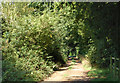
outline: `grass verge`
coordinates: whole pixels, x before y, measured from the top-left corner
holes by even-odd
[[[92,68],[91,71],[88,72],[88,76],[92,79],[91,80],[90,79],[91,83],[97,82],[101,82],[102,80],[102,83],[104,82],[107,83],[105,82],[114,83],[120,83],[120,80],[117,78],[113,77],[113,76],[109,71],[109,69],[98,69]]]

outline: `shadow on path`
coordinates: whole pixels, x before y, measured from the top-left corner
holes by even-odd
[[[90,83],[85,81],[89,81],[90,79],[87,75],[87,73],[88,71],[84,69],[84,68],[81,62],[77,59],[77,61],[76,59],[74,64],[72,61],[73,60],[69,60],[66,66],[59,68],[59,70],[55,71],[51,76],[45,79],[43,80],[45,81],[39,82],[37,83],[48,83],[46,82],[53,83],[64,83],[62,82],[67,83]]]

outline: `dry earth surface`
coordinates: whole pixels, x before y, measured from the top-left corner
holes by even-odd
[[[57,72],[56,70],[51,76],[46,79],[44,79],[44,81],[38,83],[43,83],[47,82],[51,83],[55,82],[59,83],[58,82],[62,83],[60,82],[71,83],[79,83],[81,80],[81,83],[87,81],[91,80],[90,79],[87,75],[87,74],[89,70],[85,70],[82,64],[83,63],[80,63],[77,59],[76,61],[72,66],[72,61],[69,60],[67,65],[69,66],[65,67],[61,67]]]

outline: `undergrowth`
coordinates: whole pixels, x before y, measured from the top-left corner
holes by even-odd
[[[115,82],[115,83],[119,82],[119,79],[114,77],[113,76],[110,72],[109,69],[104,69],[92,68],[91,71],[88,72],[88,76],[90,77],[92,82],[94,83],[95,80],[96,82],[99,81],[107,82],[108,81]]]

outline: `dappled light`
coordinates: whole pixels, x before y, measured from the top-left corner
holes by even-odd
[[[120,35],[119,37],[120,29],[119,31],[120,26],[119,22],[120,16],[120,12],[118,11],[119,7],[119,3],[113,2],[115,3],[106,3],[108,2],[101,3],[97,3],[91,2],[93,3],[73,2],[58,2],[60,3],[52,2],[20,2],[22,3],[14,2],[6,2],[1,4],[1,18],[2,40],[2,45],[0,49],[2,49],[2,80],[7,83],[7,81],[12,81],[17,82],[15,81],[23,82],[28,81],[42,83],[40,82],[53,81],[60,81],[64,82],[64,81],[68,82],[85,81],[91,82],[98,81],[113,81],[118,82],[120,77],[120,54],[119,50],[120,44],[119,45]]]

